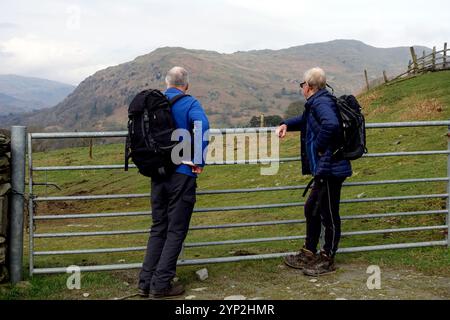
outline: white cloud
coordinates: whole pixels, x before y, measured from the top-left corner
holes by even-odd
[[[82,61],[84,56],[86,55],[86,50],[73,43],[55,42],[46,40],[34,35],[29,35],[22,38],[16,37],[2,43],[1,42],[2,52],[14,56],[15,62],[19,62],[23,66],[29,67],[37,65],[43,66],[48,65],[71,61],[76,63]]]
[[[0,67],[1,73],[10,73],[25,74],[34,76],[54,79],[71,83],[76,83],[87,75],[96,71],[100,67],[105,67],[109,64],[99,64],[91,59],[92,53],[80,44],[73,42],[53,41],[31,34],[24,37],[15,37],[6,41],[0,42],[0,54],[2,58],[0,61]]]

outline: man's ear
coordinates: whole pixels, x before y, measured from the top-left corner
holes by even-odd
[[[189,84],[187,84],[185,90],[186,91],[188,91],[189,87]]]

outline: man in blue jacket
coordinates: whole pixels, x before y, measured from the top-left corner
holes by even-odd
[[[312,174],[314,181],[311,192],[305,204],[306,229],[306,239],[303,247],[298,254],[287,256],[284,261],[290,267],[303,270],[304,274],[314,276],[334,272],[336,268],[334,262],[341,234],[341,223],[339,213],[339,209],[341,189],[344,180],[353,174],[349,160],[341,160],[335,152],[338,148],[341,140],[341,130],[335,98],[326,89],[326,74],[321,68],[314,68],[307,71],[304,76],[304,81],[300,85],[303,94],[307,100],[303,114],[285,121],[277,128],[277,133],[280,138],[284,138],[287,131],[301,131],[301,148],[302,170],[303,175]],[[325,243],[318,256],[316,252],[321,232],[321,224],[323,224],[325,231],[324,239]]]
[[[207,139],[202,139],[209,129],[208,119],[199,101],[193,97],[185,94],[189,87],[188,73],[183,67],[174,67],[167,74],[166,79],[167,89],[165,94],[169,100],[181,95],[184,95],[172,105],[172,113],[177,129],[183,129],[187,132],[194,132],[195,141],[190,141],[195,146],[190,165],[180,164],[172,175],[164,180],[152,180],[151,194],[152,210],[152,225],[145,258],[139,277],[139,295],[146,297],[150,295],[154,298],[161,298],[180,295],[184,293],[184,287],[180,284],[174,284],[172,281],[176,274],[176,267],[178,258],[188,231],[190,220],[196,200],[196,179],[198,174],[202,173],[205,162],[204,156],[208,143]]]

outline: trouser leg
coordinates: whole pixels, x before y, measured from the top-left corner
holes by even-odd
[[[305,248],[309,250],[314,253],[316,253],[321,231],[321,219],[320,214],[318,211],[318,205],[319,197],[322,191],[320,181],[316,179],[311,189],[311,191],[304,208],[306,221],[306,233]]]
[[[339,242],[341,237],[341,221],[339,213],[339,209],[341,190],[344,179],[330,178],[328,179],[324,179],[323,189],[324,193],[319,205],[319,211],[325,230],[325,243],[322,250],[329,256],[334,257],[338,249]]]
[[[139,275],[139,288],[145,290],[149,290],[152,277],[158,263],[167,237],[168,221],[167,211],[168,207],[168,201],[167,194],[164,188],[164,182],[158,182],[152,181],[151,196],[152,218],[152,223],[149,240],[148,240],[146,253],[141,271]]]
[[[163,290],[170,286],[170,282],[174,277],[176,273],[176,268],[177,260],[188,231],[190,220],[196,199],[195,190],[196,192],[196,178],[181,174],[175,173],[171,178],[168,184],[169,201],[167,211],[168,222],[167,237],[159,260],[151,282],[151,289],[157,291]]]

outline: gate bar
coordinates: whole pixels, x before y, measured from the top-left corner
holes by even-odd
[[[212,246],[222,245],[239,244],[254,243],[278,241],[287,241],[305,239],[305,234],[300,236],[289,236],[279,237],[259,238],[255,238],[235,240],[229,240],[205,242],[187,243],[183,246],[186,248],[190,248]],[[82,254],[114,253],[117,252],[123,252],[142,251],[146,249],[145,245],[138,247],[111,248],[93,249],[66,250],[48,251],[38,251],[34,252],[34,256],[55,255]],[[447,225],[440,226],[435,226],[415,227],[392,229],[367,230],[362,231],[342,232],[343,237],[347,236],[366,235],[390,233],[411,232],[421,231],[440,230],[447,229]]]
[[[50,197],[36,197],[33,201],[68,201],[91,200],[106,200],[115,199],[142,198],[142,194],[122,194],[120,195],[104,195],[82,196],[72,196]],[[261,205],[257,205],[235,206],[204,208],[195,209],[194,212],[203,212],[226,211],[257,209],[276,208],[285,207],[300,206],[304,205],[304,202],[297,202],[293,203],[269,204]],[[438,198],[445,198],[449,195],[447,194],[435,194],[419,195],[407,196],[385,197],[341,200],[341,204],[346,203],[375,202],[380,201],[403,200],[423,199]]]
[[[117,131],[113,132],[68,132],[46,133],[32,133],[31,139],[45,139],[78,138],[113,138],[126,137],[128,131]],[[367,123],[365,128],[394,128],[421,127],[444,126],[450,126],[450,121],[418,121],[414,122],[401,122],[379,123]],[[271,132],[275,131],[276,127],[268,127],[264,128],[247,128],[225,129],[210,129],[210,135],[219,134],[233,134]]]
[[[244,256],[223,257],[215,258],[194,259],[186,260],[179,260],[177,264],[180,265],[197,265],[218,263],[235,262],[266,259],[280,258],[289,255],[299,253],[297,252],[290,252],[288,253],[282,253],[264,254]],[[447,246],[447,241],[443,241],[434,241],[414,243],[390,244],[386,245],[366,246],[362,247],[342,248],[338,249],[338,253],[348,253],[383,250],[411,248],[416,248],[434,246]],[[86,266],[80,266],[80,272],[101,271],[125,270],[127,269],[138,269],[142,267],[142,263],[133,263],[131,264],[118,264],[108,265]],[[66,273],[67,269],[64,267],[57,267],[53,268],[36,268],[34,271],[35,274],[43,274]]]
[[[259,192],[278,191],[301,190],[306,188],[306,185],[300,185],[298,186],[288,186],[272,187],[260,188],[238,189],[210,190],[199,190],[196,195],[228,194],[235,193],[250,193]],[[364,186],[382,185],[393,184],[414,183],[429,182],[449,182],[450,178],[429,178],[415,179],[393,180],[372,181],[354,182],[344,183],[343,187]],[[126,194],[112,195],[115,198],[119,197],[128,198],[145,198],[149,197],[150,193],[143,193],[141,194]],[[62,199],[60,198],[50,197],[37,197],[33,200],[38,201],[57,201]],[[110,195],[95,195],[92,197],[109,197]],[[73,198],[65,198],[61,200],[70,200]],[[65,196],[68,197],[75,197],[73,196]],[[103,198],[96,198],[99,199]]]
[[[72,219],[78,219],[99,218],[104,217],[109,218],[113,217],[134,216],[147,216],[151,214],[151,211],[143,212],[127,212],[105,213],[94,213],[78,214],[56,215],[41,215],[34,217],[34,220],[49,220]],[[376,218],[386,217],[403,216],[426,215],[437,214],[447,214],[448,210],[433,210],[429,211],[400,212],[391,213],[373,214],[345,216],[341,217],[342,220]],[[258,222],[254,225],[250,223],[218,225],[217,228],[221,227],[226,228],[232,226],[257,226],[265,224],[281,224],[298,223],[305,220],[286,220],[286,222],[282,221],[270,221]],[[206,226],[200,228],[209,229],[213,229],[217,226]],[[196,230],[201,227],[192,227],[191,230]]]

